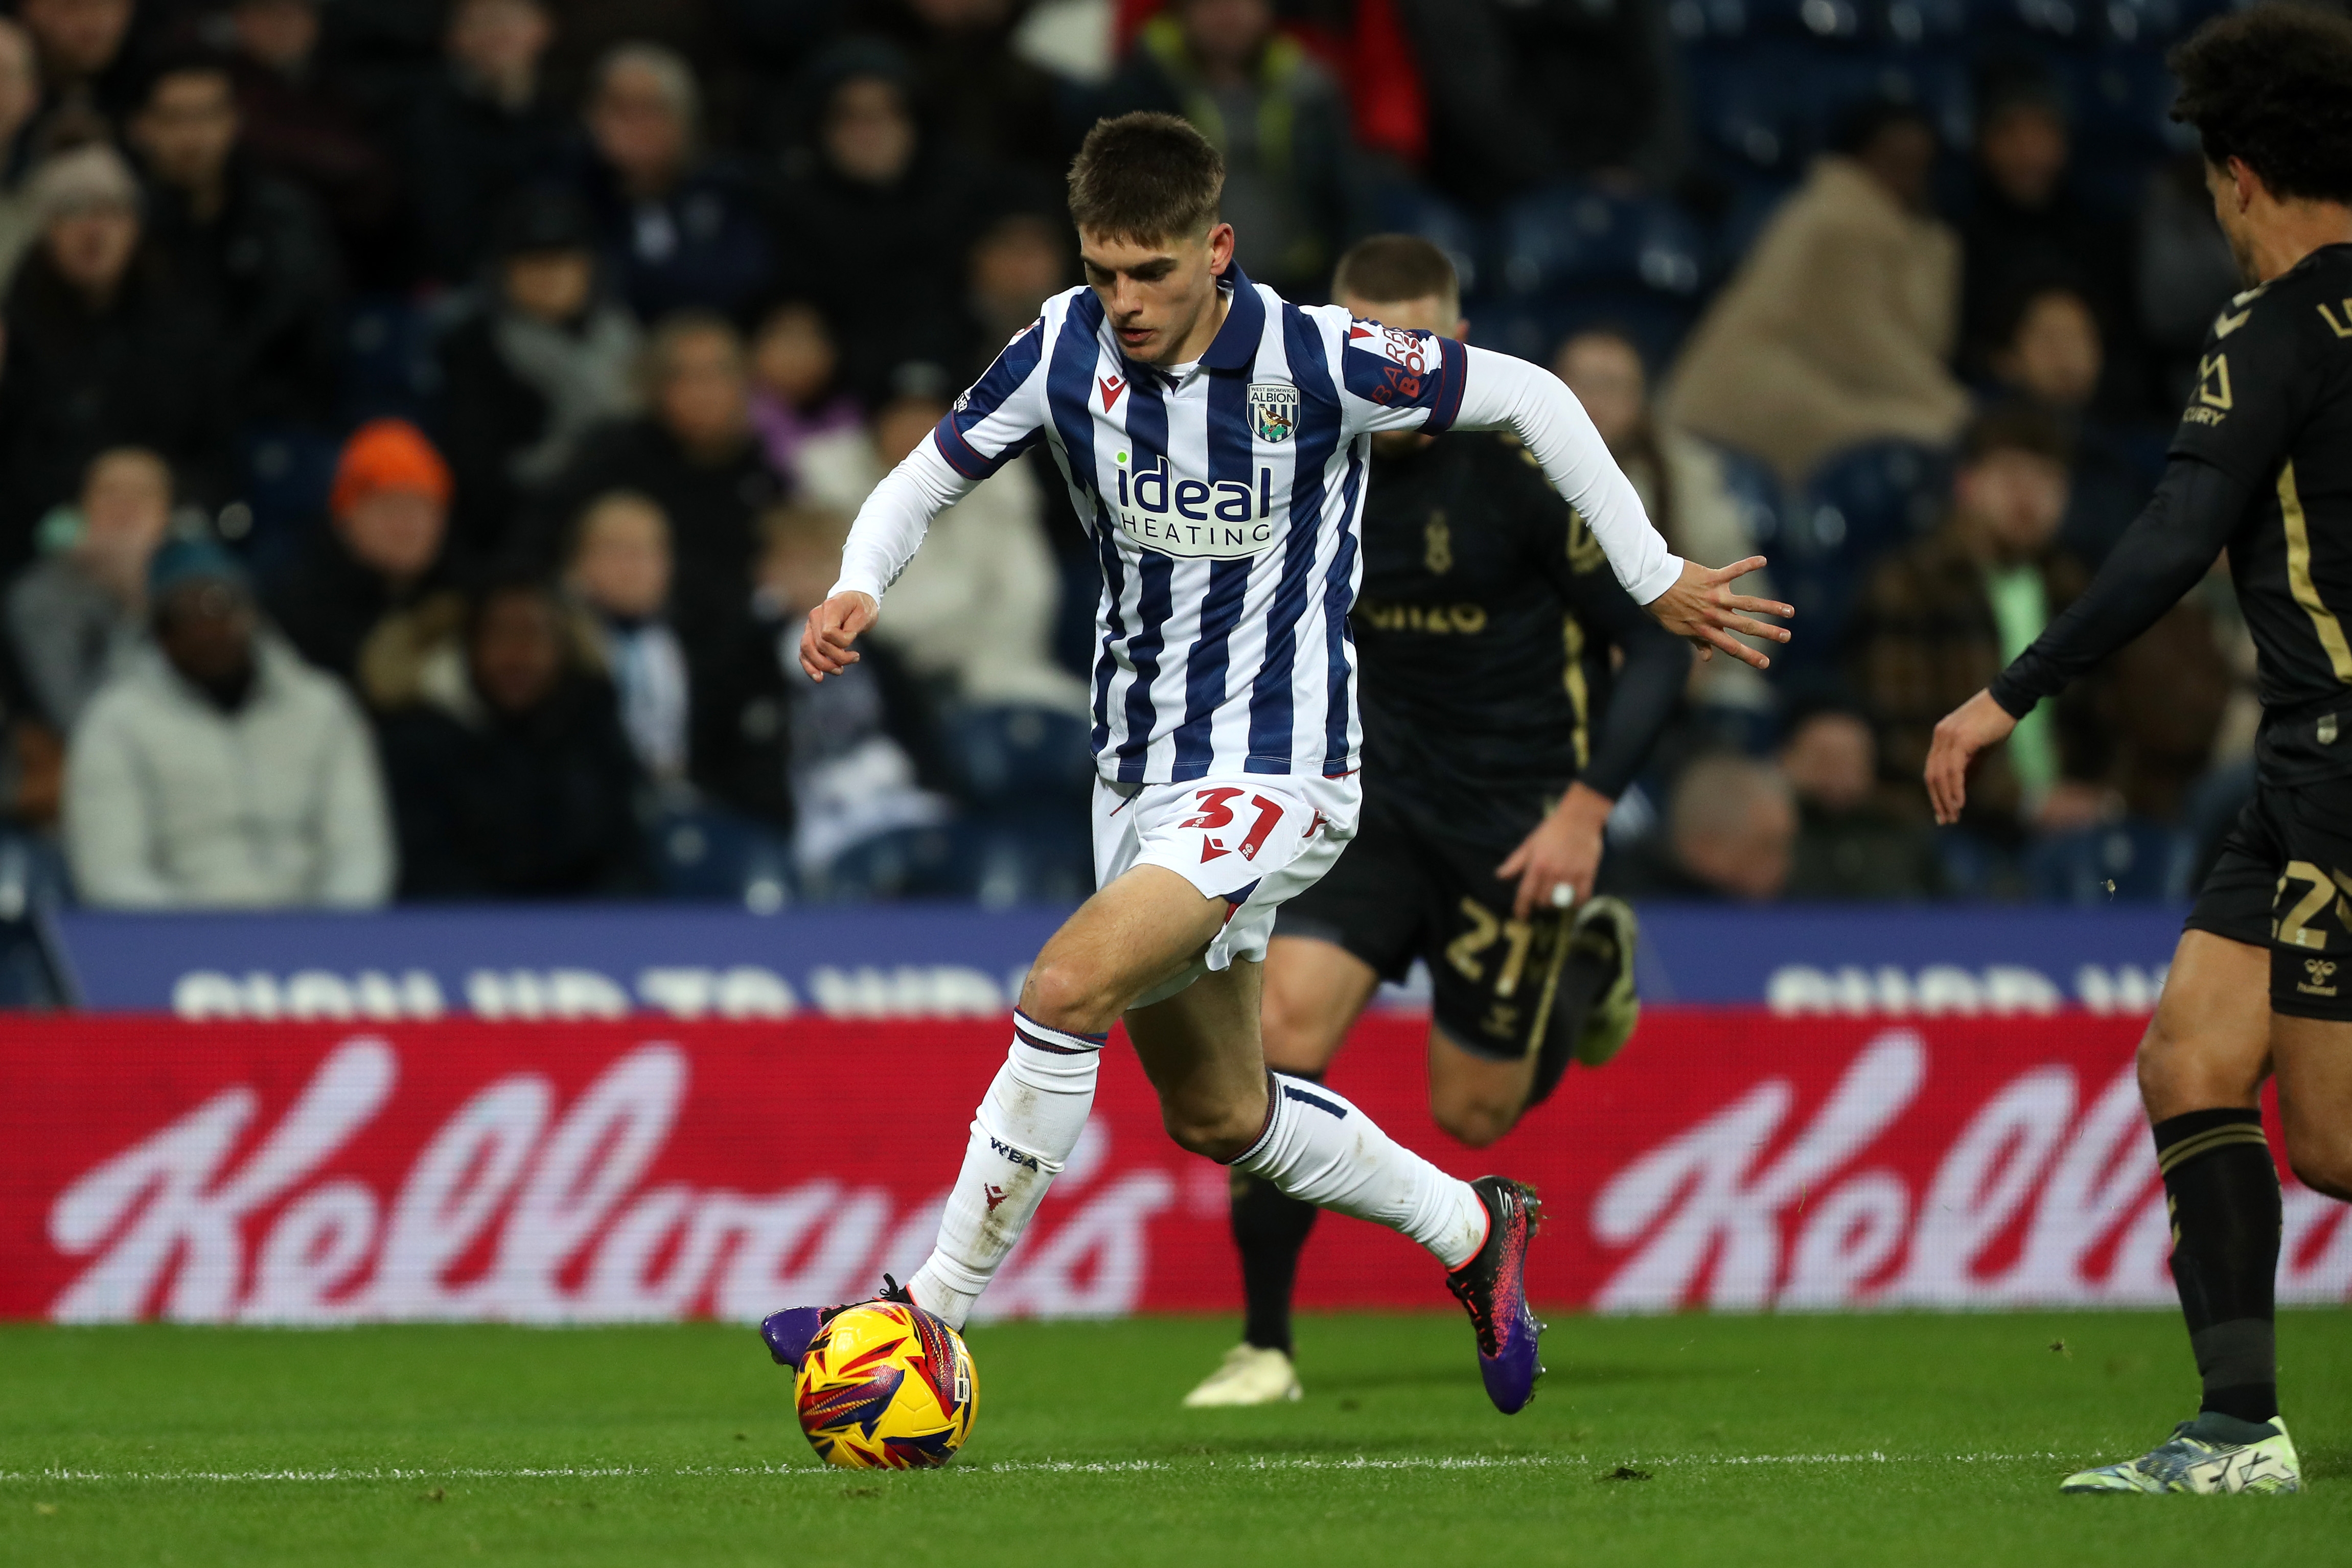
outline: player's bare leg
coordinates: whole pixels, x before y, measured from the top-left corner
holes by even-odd
[[[2281,1210],[2277,1177],[2261,1124],[2260,1088],[2278,1060],[2283,1109],[2291,1089],[2281,1042],[2293,1039],[2296,1100],[2323,1104],[2327,1092],[2352,1092],[2352,1067],[2321,1063],[2306,1031],[2333,1032],[2338,1050],[2352,1049],[2352,1026],[2273,1017],[2270,1005],[2271,952],[2265,949],[2193,929],[2181,937],[2158,1010],[2138,1049],[2138,1073],[2173,1220],[2172,1268],[2203,1387],[2200,1414],[2148,1455],[2070,1476],[2063,1489],[2075,1492],[2273,1491],[2298,1489],[2299,1468],[2293,1444],[2277,1415],[2273,1306]]]
[[[1534,1052],[1508,1061],[1473,1053],[1452,1039],[1441,1027],[1432,1026],[1427,1045],[1430,1106],[1433,1118],[1443,1130],[1469,1148],[1484,1148],[1499,1140],[1515,1126],[1527,1107],[1538,1063]]]
[[[2352,1023],[2273,1015],[2272,1031],[2272,1063],[2278,1081],[2280,1114],[2291,1168],[2304,1185],[2343,1202],[2352,1202]]]

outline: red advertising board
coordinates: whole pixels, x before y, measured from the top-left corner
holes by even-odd
[[[0,1042],[0,1315],[67,1321],[344,1321],[361,1319],[571,1321],[757,1316],[780,1305],[849,1299],[921,1259],[973,1105],[1005,1049],[1007,1027],[995,1021],[713,1023],[260,1025],[121,1017],[8,1021]],[[2163,1199],[2129,1071],[2137,1021],[2073,1014],[2019,1018],[1787,1019],[1759,1010],[1654,1009],[1616,1064],[1582,1073],[1494,1150],[1464,1151],[1435,1130],[1425,1110],[1422,1023],[1405,1016],[1367,1021],[1331,1080],[1402,1139],[1460,1173],[1500,1169],[1538,1184],[1547,1205],[1530,1281],[1540,1301],[1614,1310],[2168,1302]],[[1239,1290],[1224,1220],[1225,1172],[1170,1145],[1134,1057],[1114,1042],[1091,1129],[982,1310],[1046,1316],[1234,1308]],[[1313,1306],[1444,1306],[1436,1267],[1411,1245],[1358,1222],[1327,1217],[1309,1244],[1300,1297]],[[2352,1229],[2339,1207],[2288,1182],[2281,1288],[2286,1300],[2352,1300]]]

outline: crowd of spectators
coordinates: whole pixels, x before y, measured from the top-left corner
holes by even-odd
[[[1549,362],[1578,394],[1675,549],[1712,563],[1762,550],[1801,639],[1769,677],[1725,658],[1695,667],[1683,717],[1612,819],[1609,880],[1650,894],[1753,900],[2173,891],[2225,817],[2251,745],[2248,654],[2223,587],[2188,604],[1987,759],[1962,828],[1934,830],[1916,784],[1928,731],[2075,595],[2147,496],[2206,322],[2236,284],[2196,174],[2141,82],[2197,5],[2119,0],[2105,20],[2040,5],[1527,0],[19,0],[0,21],[0,802],[16,834],[60,847],[75,896],[113,906],[368,905],[392,898],[1066,896],[1081,889],[1093,560],[1049,457],[1013,463],[938,521],[860,666],[815,687],[791,654],[860,500],[1047,296],[1076,279],[1059,173],[1096,116],[1145,107],[1185,115],[1223,149],[1241,265],[1297,300],[1321,300],[1338,252],[1369,231],[1412,226],[1456,254],[1479,339]]]

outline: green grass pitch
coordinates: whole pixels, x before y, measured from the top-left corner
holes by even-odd
[[[315,1332],[178,1329],[0,1329],[0,1563],[1505,1563],[2103,1564],[2342,1563],[2352,1528],[2352,1322],[2341,1311],[2285,1314],[2281,1354],[2308,1489],[2289,1499],[2067,1499],[2053,1489],[2066,1469],[2144,1449],[2194,1403],[2182,1329],[2168,1313],[1558,1320],[1546,1342],[1551,1373],[1530,1410],[1507,1420],[1485,1404],[1462,1322],[1452,1317],[1307,1317],[1299,1325],[1306,1401],[1272,1411],[1184,1412],[1176,1402],[1234,1337],[1230,1319],[985,1326],[970,1336],[982,1381],[980,1423],[961,1458],[944,1473],[858,1474],[819,1468],[790,1418],[785,1383],[747,1329],[714,1326],[569,1330],[409,1326]]]

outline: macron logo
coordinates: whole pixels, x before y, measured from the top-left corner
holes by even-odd
[[[1098,382],[1103,400],[1103,407],[1107,413],[1113,409],[1121,394],[1126,390],[1128,384],[1125,378],[1117,376],[1100,378]]]

